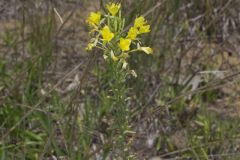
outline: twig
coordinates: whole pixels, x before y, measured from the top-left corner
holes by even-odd
[[[64,23],[62,18],[56,9],[57,8],[53,8],[54,12],[55,12],[59,19],[62,24]]]

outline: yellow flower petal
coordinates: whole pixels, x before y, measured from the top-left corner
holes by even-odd
[[[108,42],[112,40],[114,36],[114,33],[111,32],[108,26],[104,26],[104,28],[100,31],[103,38],[103,41]]]
[[[139,34],[146,33],[150,32],[150,25],[146,25],[141,27],[140,26],[139,33]]]
[[[139,16],[141,17],[136,18],[134,23],[134,27],[137,28],[142,26],[146,24],[147,24],[147,23],[144,17],[143,16]]]
[[[132,39],[130,40],[135,40],[138,34],[138,29],[134,27],[131,27],[129,30],[127,38]]]
[[[94,46],[94,44],[93,43],[89,43],[86,49],[87,51],[91,51]]]
[[[101,13],[99,12],[90,12],[90,14],[87,20],[87,23],[91,26],[98,26],[101,18]]]
[[[148,47],[142,47],[138,48],[142,51],[143,51],[147,54],[152,54],[153,52],[152,48]]]
[[[139,31],[137,33],[139,34],[146,33],[150,32],[150,25],[147,24],[147,22],[144,17],[140,16],[141,17],[136,18],[134,24],[134,28],[135,28]]]
[[[132,39],[125,38],[127,39],[123,38],[120,38],[120,41],[119,46],[122,51],[126,51],[130,50],[131,40]]]
[[[115,16],[118,12],[121,6],[120,4],[116,3],[110,3],[106,5],[107,10],[111,13],[112,16]]]

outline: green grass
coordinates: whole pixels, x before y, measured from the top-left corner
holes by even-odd
[[[151,34],[142,37],[145,45],[154,47],[154,56],[149,56],[138,53],[132,56],[129,61],[130,67],[135,70],[138,76],[137,78],[127,77],[125,82],[121,75],[112,64],[104,64],[101,54],[98,50],[83,56],[77,60],[83,65],[76,69],[73,63],[71,43],[67,37],[76,37],[81,38],[85,35],[70,33],[67,29],[80,28],[81,32],[86,32],[86,24],[74,26],[63,26],[63,30],[58,31],[59,26],[57,17],[51,4],[46,13],[36,9],[34,15],[28,6],[23,11],[24,19],[16,22],[16,31],[8,30],[1,31],[0,58],[0,160],[24,160],[45,159],[53,156],[73,160],[96,159],[96,156],[101,155],[103,159],[134,157],[128,159],[146,159],[157,156],[167,159],[230,159],[239,159],[239,116],[232,116],[228,113],[231,109],[232,101],[221,105],[218,101],[228,97],[233,99],[237,93],[227,94],[221,89],[227,84],[232,81],[232,77],[222,80],[215,76],[205,76],[196,90],[192,91],[190,82],[182,84],[182,77],[193,76],[195,72],[207,69],[216,70],[222,70],[213,65],[211,52],[198,44],[224,44],[225,40],[217,37],[223,32],[224,16],[228,19],[232,19],[238,25],[234,12],[238,10],[238,2],[213,1],[205,0],[190,3],[178,0],[161,1],[160,5],[154,10],[152,9],[159,3],[154,0],[142,1],[134,0],[130,2],[122,1],[123,9],[123,14],[128,15],[127,26],[131,24],[137,15],[143,15],[147,13],[146,18],[151,24]],[[68,86],[68,79],[72,79],[76,74],[80,75],[79,82],[75,89],[65,92],[58,91]],[[157,133],[156,140],[151,148],[146,147],[146,140],[151,133]],[[184,132],[184,145],[179,145],[173,139],[174,135]],[[197,58],[190,59],[186,51],[196,51],[200,49]],[[60,45],[60,40],[66,41],[67,49]],[[65,60],[70,67],[64,70],[57,70],[64,67]],[[84,7],[88,8],[93,2],[84,2]],[[59,61],[59,57],[66,52],[66,56]],[[187,61],[192,61],[189,66],[184,65]],[[227,31],[235,30],[230,25]],[[218,112],[212,111],[208,108],[215,108]],[[74,15],[68,21],[74,21]],[[198,19],[192,20],[199,16],[203,16]],[[190,8],[183,8],[188,4]],[[219,54],[216,50],[213,55]],[[118,88],[113,91],[109,88]],[[50,76],[52,71],[55,76]],[[218,9],[218,15],[214,12]],[[42,1],[46,4],[51,2]],[[26,6],[31,5],[25,2]],[[222,105],[226,105],[225,109]],[[220,112],[224,108],[224,112]]]

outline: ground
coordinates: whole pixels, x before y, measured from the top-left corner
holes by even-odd
[[[236,160],[239,152],[238,139],[240,111],[239,95],[240,91],[239,77],[240,51],[239,44],[240,38],[237,30],[228,31],[227,26],[238,26],[239,21],[235,22],[230,16],[228,23],[219,35],[217,27],[209,27],[211,32],[216,33],[215,38],[203,33],[199,25],[206,29],[208,25],[204,26],[204,21],[197,21],[201,16],[195,19],[188,17],[188,9],[184,18],[175,24],[170,20],[174,18],[166,9],[151,8],[151,4],[142,5],[142,9],[150,15],[152,27],[151,37],[146,37],[146,43],[152,43],[153,47],[156,52],[152,58],[145,58],[144,55],[130,61],[131,65],[137,72],[138,78],[129,80],[129,105],[132,115],[130,124],[134,133],[129,139],[132,143],[130,151],[140,159],[149,159],[153,160],[166,159],[183,159],[187,157],[191,159],[195,154],[195,159],[220,159],[225,155],[236,154]],[[10,75],[9,79],[0,81],[0,106],[6,106],[11,99],[17,107],[25,104],[17,104],[24,94],[25,85],[22,81],[30,71],[27,63],[34,63],[44,53],[50,51],[54,54],[50,58],[46,55],[40,63],[48,63],[44,69],[40,65],[35,68],[44,72],[40,77],[44,84],[40,87],[36,87],[39,82],[35,78],[30,76],[33,88],[37,88],[32,98],[36,96],[41,98],[39,111],[57,119],[54,123],[55,136],[61,149],[65,147],[63,128],[57,126],[66,122],[63,115],[63,121],[58,117],[56,109],[52,110],[50,103],[58,94],[60,99],[59,106],[64,105],[66,115],[70,110],[66,104],[71,101],[78,112],[80,120],[85,111],[85,96],[91,99],[98,99],[100,88],[99,84],[98,73],[104,66],[101,52],[97,50],[90,53],[85,50],[89,40],[88,27],[85,22],[90,11],[97,11],[100,7],[99,1],[63,1],[49,2],[44,1],[30,2],[0,1],[0,37],[0,68]],[[96,136],[92,141],[93,148],[101,146],[108,139],[103,128],[95,128]],[[127,1],[123,7],[128,14],[129,21],[135,17],[131,14],[138,11],[135,2]],[[1,137],[4,137],[6,131],[11,131],[15,129],[14,125],[0,128]],[[24,107],[24,112],[29,113],[31,107],[35,108],[39,104],[27,101],[29,106]],[[111,117],[106,117],[102,121],[101,127],[111,125]],[[173,37],[167,27],[176,29],[178,34]],[[180,8],[174,14],[194,5],[190,5]],[[50,151],[46,157],[55,156]],[[32,129],[35,123],[25,127]],[[49,25],[51,26],[49,30],[43,30]],[[4,118],[0,125],[4,126]],[[37,50],[31,50],[36,45]],[[228,8],[227,4],[222,9]],[[153,1],[157,3],[165,1]],[[41,41],[39,45],[34,43]],[[160,19],[155,20],[156,16]],[[213,22],[209,20],[210,25]],[[97,153],[94,158],[97,159]]]

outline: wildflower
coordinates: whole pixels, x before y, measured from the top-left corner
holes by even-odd
[[[118,12],[121,6],[120,4],[114,3],[110,3],[106,5],[107,10],[111,13],[112,16],[115,16]]]
[[[141,17],[136,18],[134,24],[134,28],[135,28],[139,31],[137,33],[139,34],[146,33],[150,32],[150,25],[147,24],[147,22],[144,17],[140,16]]]
[[[95,12],[91,12],[87,20],[87,23],[91,26],[98,26],[101,18],[101,13],[100,12],[96,12],[95,14]]]
[[[111,57],[113,61],[118,61],[119,60],[114,54],[112,50],[111,53]]]
[[[102,30],[100,31],[103,38],[103,41],[108,42],[109,42],[113,39],[114,35],[115,34],[111,32],[108,26],[104,26]]]
[[[153,52],[152,48],[148,47],[140,47],[139,49],[147,54],[152,54]]]
[[[146,25],[141,27],[140,26],[139,33],[139,34],[146,33],[150,32],[150,25]]]
[[[136,17],[133,26],[126,32],[128,33],[123,32],[124,25],[125,19],[120,16],[120,12],[121,4],[119,3],[109,3],[105,6],[108,12],[107,15],[103,15],[99,12],[91,12],[86,22],[91,26],[89,35],[93,37],[92,38],[86,48],[86,50],[90,51],[95,47],[102,49],[104,51],[103,58],[106,60],[110,60],[116,63],[122,64],[122,69],[128,69],[128,65],[127,60],[131,53],[137,51],[142,51],[148,54],[152,54],[153,50],[149,47],[143,47],[139,44],[141,44],[141,39],[137,37],[141,34],[150,32],[150,26],[146,20],[143,16]],[[137,76],[135,72],[131,71],[133,76]],[[127,36],[121,37],[120,34],[127,35]],[[136,46],[137,44],[137,48],[131,48]],[[107,17],[106,19],[101,17]],[[134,45],[131,45],[133,41]]]
[[[94,44],[93,43],[89,43],[86,49],[87,51],[91,51],[94,46]]]
[[[139,16],[141,17],[136,18],[134,23],[134,27],[137,28],[139,28],[147,24],[147,23],[144,17],[143,16]]]
[[[120,41],[119,46],[122,51],[126,51],[130,50],[131,40],[132,39],[125,38],[127,39],[123,38],[120,38]]]
[[[134,27],[131,27],[129,31],[128,30],[128,34],[127,38],[132,39],[130,40],[135,40],[138,34],[138,29]]]

